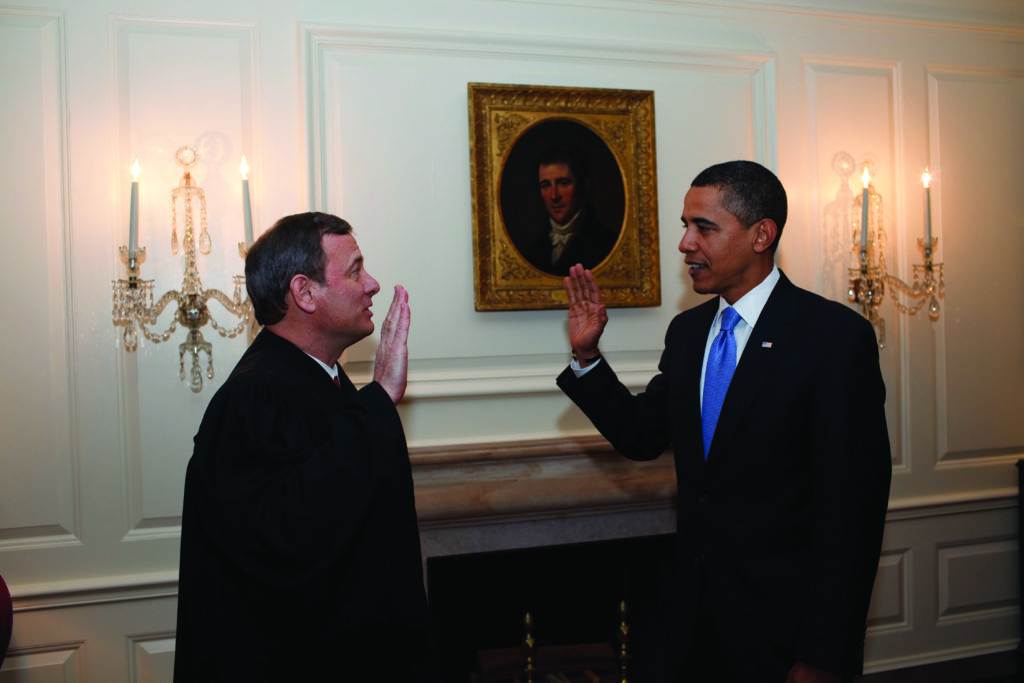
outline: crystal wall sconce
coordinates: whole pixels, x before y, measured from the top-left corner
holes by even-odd
[[[939,299],[944,297],[943,264],[933,262],[933,254],[939,241],[931,235],[931,212],[930,189],[932,177],[927,168],[920,177],[926,194],[926,214],[924,237],[916,240],[923,253],[923,263],[912,265],[913,280],[909,284],[887,271],[885,259],[885,232],[882,219],[882,198],[871,183],[870,169],[865,164],[862,175],[863,191],[860,197],[854,201],[850,216],[853,250],[858,256],[858,267],[849,268],[848,300],[858,305],[862,314],[876,327],[880,347],[884,348],[886,339],[885,322],[879,311],[887,285],[891,288],[895,305],[902,314],[914,315],[927,303],[930,320],[938,320],[940,313]]]
[[[252,305],[247,297],[243,299],[245,279],[241,274],[233,277],[233,290],[230,296],[217,289],[204,287],[197,268],[196,235],[197,227],[199,252],[205,255],[210,253],[212,244],[207,225],[207,209],[205,191],[193,181],[191,170],[200,158],[195,149],[184,145],[176,151],[175,160],[184,171],[179,185],[171,191],[171,248],[174,255],[184,250],[184,275],[180,289],[167,291],[154,302],[154,281],[141,279],[140,268],[146,257],[146,248],[137,246],[138,226],[138,179],[140,172],[138,161],[133,164],[131,197],[129,245],[119,247],[120,259],[127,266],[128,278],[113,281],[113,325],[123,329],[122,344],[127,352],[137,351],[139,331],[149,342],[158,343],[167,342],[180,325],[188,330],[185,341],[179,344],[179,377],[195,394],[203,389],[203,377],[214,379],[212,344],[205,340],[201,330],[208,324],[223,337],[234,338],[248,329],[251,338],[256,329]],[[209,307],[211,300],[217,301],[237,322],[226,326],[217,321]],[[175,312],[167,329],[158,332],[152,329],[165,309],[173,303]],[[251,238],[251,208],[245,206],[247,242],[238,243],[239,254],[244,260]],[[244,200],[248,205],[248,166],[243,156],[243,180]],[[179,205],[183,231],[179,248],[178,229]],[[200,362],[200,355],[205,355],[205,373]],[[191,359],[190,368],[186,374],[186,355]]]

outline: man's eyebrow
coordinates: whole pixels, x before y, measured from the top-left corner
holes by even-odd
[[[354,266],[362,265],[363,261],[363,257],[361,252],[356,251],[350,258],[350,260],[346,267],[346,270],[351,270]]]
[[[718,224],[711,220],[700,216],[693,217],[691,221],[687,221],[686,217],[681,215],[681,220],[684,225],[688,225],[691,223],[699,227],[717,227]]]

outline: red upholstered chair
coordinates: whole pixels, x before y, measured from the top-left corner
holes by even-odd
[[[13,608],[11,596],[7,586],[1,575],[0,578],[0,666],[4,661],[12,632],[13,622]]]

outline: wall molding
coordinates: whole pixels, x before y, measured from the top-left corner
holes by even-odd
[[[260,119],[260,65],[257,23],[145,18],[126,15],[114,15],[108,18],[108,34],[111,47],[111,77],[118,100],[116,125],[118,145],[117,168],[126,168],[131,160],[131,134],[134,123],[127,103],[131,92],[131,52],[127,41],[134,34],[156,33],[187,38],[233,39],[239,43],[239,87],[241,93],[239,143],[241,150],[258,168],[261,164],[262,151],[257,130]],[[137,368],[139,351],[131,354],[117,347],[116,411],[124,481],[124,542],[177,538],[180,534],[180,516],[147,516],[143,493],[145,476],[143,446],[141,442],[141,398]],[[259,226],[260,183],[257,177],[251,184],[254,223]],[[123,268],[112,249],[110,261],[112,277],[121,277]],[[128,207],[125,196],[121,195],[118,206]],[[234,244],[224,244],[223,248],[233,250]],[[117,187],[125,192],[125,184],[118,183]],[[195,131],[199,136],[207,131]]]
[[[898,669],[913,667],[959,659],[998,653],[1017,649],[1019,643],[1018,639],[1010,639],[968,646],[942,649],[903,657],[888,658],[864,662],[864,675],[868,674]]]
[[[810,135],[809,150],[811,168],[818,169],[821,151],[818,142],[818,112],[816,107],[817,79],[819,74],[845,74],[880,77],[888,80],[891,136],[891,149],[887,150],[892,160],[892,213],[895,225],[889,232],[894,243],[895,269],[889,269],[906,281],[910,280],[911,260],[906,255],[914,253],[908,246],[907,231],[898,228],[906,225],[906,196],[900,178],[904,178],[905,135],[904,128],[902,64],[898,61],[857,58],[837,58],[827,55],[806,54],[801,56],[801,63],[803,67]],[[910,455],[912,451],[910,345],[909,323],[904,315],[896,315],[899,361],[899,408],[900,437],[894,473],[909,472],[911,467]],[[820,190],[825,180],[815,173],[816,183],[813,193],[814,221],[822,219],[824,204]],[[815,230],[816,244],[814,250],[828,260],[821,230]],[[826,282],[819,280],[819,291],[826,291]],[[846,280],[846,269],[842,268],[841,275]],[[831,150],[833,155],[840,150]]]
[[[1001,488],[962,492],[954,492],[923,496],[901,497],[890,502],[886,518],[887,522],[927,518],[1017,508],[1017,487]]]
[[[1013,466],[1016,462],[1024,457],[1024,445],[1003,448],[983,449],[972,451],[952,451],[946,452],[936,465],[935,470],[939,471],[946,470],[969,469],[985,467],[1000,467]]]
[[[32,584],[14,584],[10,586],[15,612],[25,612],[165,598],[177,595],[178,570],[65,580]]]
[[[543,361],[522,365],[497,365],[502,359],[494,358],[494,366],[484,368],[415,370],[415,361],[410,371],[406,397],[410,400],[425,400],[532,394],[561,393],[554,381],[569,363],[567,357],[556,361]],[[615,371],[621,381],[629,388],[643,388],[658,371],[657,365],[660,351],[644,353],[645,358],[614,361]],[[365,362],[348,366],[350,379],[359,387],[372,382],[372,371]],[[608,353],[609,360],[615,359],[616,353]]]
[[[78,387],[74,370],[77,366],[74,292],[71,256],[73,252],[70,195],[68,62],[65,17],[62,12],[0,7],[0,24],[32,25],[39,30],[40,53],[42,60],[40,72],[43,117],[53,128],[40,153],[48,158],[47,167],[54,170],[45,177],[48,209],[45,219],[47,250],[46,288],[55,299],[49,310],[49,339],[58,340],[59,348],[51,349],[49,371],[51,397],[48,420],[52,427],[52,445],[55,455],[56,473],[68,468],[66,486],[71,490],[64,492],[65,485],[58,486],[58,499],[67,494],[70,500],[66,514],[56,513],[62,518],[50,524],[5,528],[0,535],[0,552],[7,551],[50,548],[81,544],[80,443],[76,407]]]
[[[603,39],[559,36],[525,37],[520,35],[484,32],[374,26],[339,26],[331,24],[308,23],[300,25],[303,47],[302,71],[306,96],[306,116],[309,174],[309,203],[319,210],[332,210],[327,205],[329,178],[327,159],[329,125],[325,68],[333,53],[385,52],[439,56],[458,55],[464,57],[554,62],[577,62],[653,68],[681,68],[715,69],[750,74],[754,138],[757,156],[770,166],[776,166],[775,113],[775,54],[767,51],[738,51],[726,48],[681,49],[674,43],[649,41],[641,43]]]
[[[654,461],[636,463],[619,456],[602,436],[586,435],[562,438],[433,446],[410,448],[410,458],[413,464],[421,530],[503,521],[590,515],[671,507],[675,489],[673,459],[665,455]],[[16,611],[21,612],[174,597],[177,593],[177,570],[11,585]],[[886,523],[1017,508],[1016,487],[896,499],[891,501]],[[594,481],[578,489],[566,505],[565,477],[578,484],[581,474]],[[524,505],[523,496],[538,496],[536,480],[529,477],[539,472],[546,485],[539,492],[539,501]],[[480,500],[465,501],[466,487],[482,486],[483,494]],[[450,500],[467,502],[457,514],[451,509]],[[494,491],[508,485],[508,495],[494,500]]]
[[[1024,453],[1024,447],[953,451],[949,447],[949,402],[947,369],[949,362],[946,343],[948,315],[936,327],[935,365],[936,455],[935,470],[942,470],[978,466],[1001,465],[1011,463]],[[926,64],[924,71],[927,91],[926,97],[928,132],[928,157],[931,170],[942,169],[939,85],[942,81],[993,82],[1010,82],[1024,80],[1024,69],[1010,69],[932,64]],[[943,233],[943,182],[933,190],[932,200],[933,234],[941,240]],[[1014,453],[1006,456],[1007,449]]]
[[[777,0],[771,1],[701,0],[561,0],[556,4],[601,10],[638,11],[663,14],[675,14],[699,17],[712,16],[733,16],[743,13],[754,12],[766,15],[808,17],[823,19],[930,29],[939,29],[1018,36],[1024,36],[1024,17],[1021,13],[996,9],[973,13],[959,9],[935,7],[938,3],[931,3],[926,10],[921,9],[923,3],[892,0],[869,0],[853,3],[842,0]],[[554,5],[553,0],[503,0],[510,3]],[[849,10],[850,5],[856,6],[858,10]]]

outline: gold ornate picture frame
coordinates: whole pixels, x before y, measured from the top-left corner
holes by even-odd
[[[577,257],[594,272],[607,306],[660,306],[660,282],[653,91],[469,83],[468,88],[471,171],[474,230],[475,309],[479,311],[566,308],[567,301],[562,282],[567,256]],[[538,168],[574,169],[566,173],[575,177],[576,193],[569,228],[574,231],[568,242],[559,243],[555,236],[561,198],[543,200]]]

